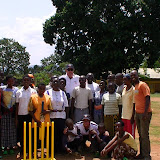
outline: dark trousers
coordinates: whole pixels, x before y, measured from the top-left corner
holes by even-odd
[[[64,151],[63,146],[63,132],[65,125],[65,119],[59,118],[53,118],[55,119],[51,119],[51,121],[54,121],[54,147],[55,153],[62,153]]]
[[[29,125],[28,125],[32,120],[31,116],[29,114],[27,115],[18,115],[18,123],[17,134],[19,138],[18,139],[20,142],[21,147],[20,148],[20,152],[23,153],[23,147],[24,145],[23,134],[24,129],[23,125],[24,127],[24,122],[26,122],[26,151],[28,154],[29,148]]]
[[[67,135],[63,135],[63,147],[65,151],[66,148],[65,147],[69,148],[75,152],[78,152],[78,147],[81,145],[82,141],[81,143],[82,139],[79,137],[75,138],[72,142],[68,142],[68,136]]]
[[[41,148],[41,140],[39,140],[39,129],[37,126],[37,138],[36,136],[37,140],[37,149]],[[49,127],[49,154],[51,154],[51,127]],[[46,145],[47,139],[46,134],[47,136],[47,127],[45,127],[44,143],[44,148],[48,147]],[[34,144],[35,146],[34,141],[34,128],[32,128],[32,152],[34,152]]]
[[[147,116],[148,116],[147,119],[143,120],[143,114],[137,113],[136,114],[136,123],[139,135],[140,150],[140,154],[144,156],[146,158],[151,159],[150,152],[151,148],[150,147],[149,130],[150,123],[152,116],[152,112],[149,112]]]

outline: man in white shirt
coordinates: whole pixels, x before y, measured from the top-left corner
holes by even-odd
[[[59,79],[64,78],[66,79],[66,88],[65,86],[66,90],[66,94],[69,99],[68,100],[69,107],[71,107],[71,102],[70,102],[73,89],[78,86],[79,86],[79,75],[74,74],[75,69],[74,68],[73,64],[67,64],[66,68],[65,72],[66,70],[66,74],[59,77]]]
[[[94,97],[95,92],[100,90],[99,85],[92,80],[94,80],[94,76],[93,73],[88,73],[86,76],[87,81],[86,82],[86,87],[89,87],[91,90]]]
[[[99,134],[97,133],[99,133],[98,130],[98,126],[95,122],[91,121],[90,116],[89,114],[84,114],[83,117],[82,121],[77,122],[75,125],[78,129],[80,133],[81,136],[83,137],[82,140],[80,147],[82,147],[84,150],[86,146],[89,147],[90,147],[90,151],[96,150],[96,146],[94,146],[96,139],[95,140],[96,135],[95,133]],[[91,145],[89,144],[87,143],[91,143]]]
[[[36,90],[35,90],[29,86],[31,82],[30,77],[27,75],[26,74],[23,78],[23,87],[16,92],[16,121],[18,133],[18,137],[21,145],[20,152],[21,153],[16,156],[21,156],[19,155],[23,154],[23,123],[26,122],[27,126],[27,139],[26,143],[27,147],[26,146],[27,150],[27,154],[28,153],[28,149],[29,145],[28,140],[28,123],[32,121],[32,117],[29,114],[28,110],[28,106],[31,95],[37,93]]]
[[[66,80],[66,93],[70,95],[70,98],[72,93],[72,92],[75,87],[79,86],[79,75],[74,74],[74,69],[75,71],[73,64],[68,64],[66,67],[66,74],[59,77],[59,80],[61,78],[65,78]]]
[[[93,97],[92,102],[92,113],[91,114],[94,119],[93,115],[94,116],[93,112],[94,114],[94,102],[95,92],[99,91],[100,90],[99,86],[100,85],[96,83],[92,80],[94,80],[94,76],[93,73],[88,73],[86,76],[87,81],[86,82],[86,87],[90,88],[92,92]]]

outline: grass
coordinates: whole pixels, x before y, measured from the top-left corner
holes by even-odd
[[[160,106],[160,101],[152,101],[151,103],[151,107],[153,111],[152,112],[152,118],[150,128],[150,136],[151,144],[160,144],[160,120],[159,122],[160,112],[159,108]],[[160,97],[160,94],[153,94],[155,95],[151,95],[151,97]]]
[[[152,96],[150,97],[159,97],[160,99],[160,93],[155,93],[150,95]]]

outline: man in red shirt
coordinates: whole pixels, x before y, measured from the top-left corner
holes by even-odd
[[[146,83],[139,80],[138,74],[136,70],[133,70],[131,73],[132,82],[135,84],[135,98],[134,96],[135,103],[136,119],[136,123],[139,135],[140,150],[140,154],[134,159],[140,159],[151,160],[150,152],[150,148],[149,131],[149,127],[152,115],[152,113],[150,101],[150,89],[148,85]]]

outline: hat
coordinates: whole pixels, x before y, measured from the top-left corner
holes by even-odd
[[[73,64],[67,64],[66,69],[73,68],[74,70],[74,68]]]
[[[83,120],[90,120],[90,115],[88,114],[84,114],[82,121]]]
[[[130,74],[126,74],[123,76],[130,80],[131,78]]]
[[[29,74],[27,75],[31,78],[34,78],[33,74]]]

